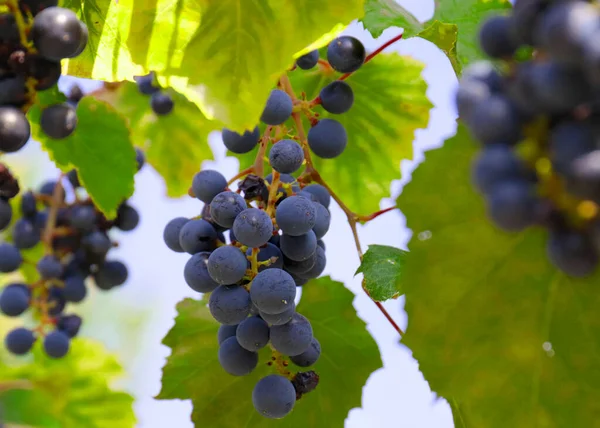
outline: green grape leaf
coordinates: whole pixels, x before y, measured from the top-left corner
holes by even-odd
[[[32,127],[32,137],[41,143],[44,150],[48,152],[59,168],[65,172],[76,167],[81,182],[96,205],[109,218],[116,216],[116,209],[122,201],[132,195],[134,190],[134,176],[136,172],[135,152],[131,144],[129,129],[123,117],[107,104],[89,97],[84,97],[77,106],[78,124],[72,135],[64,139],[56,140],[47,137],[42,131],[39,125],[42,109],[48,105],[65,100],[63,96],[41,93],[43,96],[30,110],[28,114]]]
[[[330,0],[326,2],[284,2],[273,0],[259,2],[231,0],[222,0],[218,2],[210,2],[203,12],[201,25],[191,41],[186,47],[181,68],[190,85],[197,85],[212,115],[237,132],[253,128],[258,121],[270,92],[281,75],[293,65],[293,56],[338,24],[346,24],[363,14],[363,0]]]
[[[64,0],[63,6],[75,11],[88,28],[89,34],[88,44],[82,54],[76,58],[62,61],[64,74],[104,81],[113,81],[130,80],[136,75],[142,74],[148,70],[159,70],[169,76],[181,65],[182,51],[198,27],[201,17],[201,9],[207,1],[201,0],[121,0],[117,2],[110,0]]]
[[[459,64],[463,67],[474,61],[483,57],[483,54],[478,45],[478,31],[481,24],[489,15],[494,14],[504,13],[512,7],[509,0],[441,0],[436,2],[436,8],[431,22],[435,25],[435,21],[447,24],[456,24],[458,28],[457,41],[457,56]],[[443,39],[427,39],[437,44],[443,51],[450,41]],[[447,36],[452,40],[452,34]],[[425,34],[431,37],[431,34],[427,33]],[[436,43],[437,40],[440,44]]]
[[[279,421],[262,417],[252,406],[251,396],[254,386],[259,379],[275,371],[266,364],[270,355],[268,349],[261,351],[261,359],[257,368],[250,375],[243,377],[233,377],[224,372],[217,360],[217,337],[218,323],[213,320],[204,302],[186,299],[178,304],[178,314],[174,326],[162,342],[173,350],[163,370],[162,389],[157,398],[162,399],[191,399],[194,406],[192,419],[196,427],[227,428],[237,428],[241,426],[303,428],[310,426],[342,427],[350,409],[361,405],[362,388],[370,374],[382,365],[376,344],[365,328],[364,322],[358,318],[352,304],[354,296],[340,283],[325,277],[311,282],[303,287],[303,294],[298,310],[310,320],[316,337],[320,342],[323,354],[315,366],[308,369],[300,369],[292,364],[288,368],[292,371],[306,371],[314,369],[320,378],[317,388],[299,400],[291,414]]]
[[[174,102],[174,108],[171,113],[163,116],[155,115],[150,106],[150,97],[140,94],[135,83],[123,82],[114,90],[105,89],[95,93],[97,98],[107,101],[123,116],[127,118],[132,132],[131,138],[135,145],[145,150],[147,162],[154,167],[166,182],[168,196],[175,197],[186,195],[194,174],[198,172],[203,161],[213,159],[213,154],[208,144],[209,133],[220,128],[218,122],[207,120],[195,104],[187,100],[183,95],[171,90],[169,92]]]
[[[462,68],[457,56],[457,49],[458,27],[456,24],[451,24],[445,23],[435,20],[432,24],[418,34],[418,36],[432,42],[433,43],[446,54],[457,76],[461,74]]]
[[[412,14],[394,0],[365,0],[364,11],[365,9],[364,17],[360,20],[368,31],[375,37],[379,37],[387,28],[395,26],[403,28],[404,32],[402,36],[407,38],[413,36],[423,30],[423,24],[418,21]]]
[[[403,271],[403,282],[409,326],[402,341],[410,348],[432,390],[450,401],[464,426],[494,428],[516,427],[584,427],[597,425],[600,396],[600,372],[597,365],[600,334],[598,275],[584,280],[566,277],[550,264],[545,251],[546,231],[535,229],[510,235],[497,229],[486,218],[483,200],[470,185],[471,161],[478,148],[463,125],[459,125],[456,136],[446,141],[442,148],[429,152],[398,200],[413,234]]]
[[[323,160],[313,156],[314,163],[324,179],[350,208],[362,214],[378,211],[380,199],[389,196],[391,180],[400,179],[400,162],[404,159],[411,159],[413,152],[412,144],[416,130],[427,126],[432,105],[426,94],[427,86],[421,75],[423,64],[409,57],[393,53],[379,55],[347,79],[354,92],[354,104],[348,112],[341,115],[329,115],[320,106],[316,109],[322,117],[331,117],[344,125],[348,135],[348,144],[343,154],[334,160]],[[316,97],[321,89],[338,76],[321,69],[307,72],[300,70],[290,75],[297,94],[304,90],[310,99]]]
[[[370,245],[356,273],[363,273],[364,277],[363,283],[371,298],[376,301],[383,301],[397,297],[402,294],[402,286],[400,281],[406,252],[394,247],[379,245]]]
[[[110,384],[122,374],[122,369],[114,357],[108,354],[100,344],[88,340],[78,339],[72,342],[70,352],[65,358],[58,360],[51,359],[45,355],[39,342],[35,346],[32,359],[19,365],[2,367],[0,374],[0,406],[4,411],[3,422],[47,428],[104,428],[108,426],[118,428],[133,428],[136,422],[133,410],[133,397],[125,393],[112,390]],[[11,384],[21,384],[23,389],[10,388]],[[9,387],[3,389],[2,384]]]
[[[366,0],[365,7],[365,16],[363,20],[366,29],[377,38],[388,26],[396,26],[404,28],[404,38],[415,36],[421,37],[432,42],[448,55],[454,69],[459,75],[462,68],[474,61],[482,58],[483,54],[478,45],[477,33],[482,22],[491,14],[503,13],[512,7],[509,0],[437,0],[434,15],[431,20],[424,24],[419,23],[413,16],[400,6],[395,4],[394,0]]]

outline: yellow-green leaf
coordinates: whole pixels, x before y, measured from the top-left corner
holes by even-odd
[[[423,30],[423,24],[418,21],[412,14],[394,0],[365,0],[365,13],[361,21],[367,30],[375,37],[379,37],[385,29],[395,26],[403,28],[404,32],[404,37],[410,37]]]
[[[39,124],[42,109],[51,104],[64,101],[64,96],[52,91],[45,91],[39,102],[31,108],[28,114],[32,127],[32,137],[41,143],[44,150],[48,152],[59,168],[65,172],[73,167],[77,169],[80,180],[97,207],[109,218],[116,216],[116,210],[120,203],[133,194],[136,169],[135,152],[130,140],[129,129],[124,118],[108,104],[90,97],[83,98],[77,107],[77,127],[71,136],[58,140],[47,137],[42,131]]]
[[[166,181],[168,197],[179,197],[186,194],[194,174],[198,172],[203,161],[214,158],[208,143],[208,135],[212,131],[221,129],[219,124],[206,118],[195,104],[186,99],[183,95],[171,90],[169,92],[174,102],[174,109],[168,115],[158,116],[151,110],[150,97],[142,94],[138,90],[136,84],[124,81],[116,90],[105,89],[96,93],[96,97],[110,103],[123,117],[127,118],[132,132],[131,137],[134,145],[145,149],[147,160]]]
[[[427,126],[432,105],[426,94],[427,86],[421,75],[423,64],[411,58],[392,53],[379,55],[347,79],[354,92],[354,104],[348,112],[340,115],[332,115],[324,112],[320,106],[317,110],[324,117],[330,117],[344,124],[348,135],[348,144],[343,154],[334,160],[322,160],[313,155],[316,166],[325,180],[350,208],[363,214],[379,210],[379,199],[389,196],[391,180],[400,179],[400,162],[404,159],[411,159],[413,152],[412,144],[416,130]],[[305,91],[310,99],[316,97],[322,88],[338,76],[319,69],[312,71],[295,70],[291,76],[295,91],[299,93]]]
[[[133,410],[133,397],[125,393],[112,390],[111,385],[122,373],[122,369],[114,357],[108,354],[101,345],[87,340],[77,339],[72,342],[70,352],[65,358],[57,360],[46,357],[39,341],[34,348],[33,358],[18,366],[1,366],[0,382],[13,381],[31,385],[32,389],[11,389],[0,393],[0,406],[4,409],[3,422],[47,428],[104,428],[108,427],[121,428],[133,428],[136,422]]]
[[[418,37],[420,37],[430,41],[443,51],[451,62],[453,68],[457,75],[461,75],[462,67],[457,57],[457,49],[458,25],[445,23],[435,20],[429,26],[418,34]]]
[[[413,233],[403,272],[403,281],[409,325],[403,341],[411,350],[432,390],[451,401],[457,426],[494,428],[569,427],[591,427],[597,425],[600,399],[600,372],[598,368],[598,350],[600,346],[600,294],[598,290],[599,274],[587,279],[572,279],[560,273],[548,260],[545,249],[547,234],[543,229],[532,229],[523,233],[509,234],[496,229],[486,217],[484,203],[470,183],[471,162],[478,148],[463,125],[459,125],[456,136],[446,141],[442,148],[429,152],[398,200]]]
[[[189,85],[201,85],[196,89],[202,92],[204,100],[212,115],[232,129],[239,131],[253,128],[258,121],[270,91],[283,73],[293,65],[293,56],[339,23],[346,24],[362,15],[363,0],[295,1],[268,0],[257,1],[222,0],[217,2],[211,2],[203,11],[201,26],[185,49],[181,72],[188,78]]]
[[[365,328],[364,322],[358,318],[352,304],[354,295],[340,283],[325,277],[304,285],[302,299],[297,310],[309,319],[322,348],[322,356],[313,368],[302,369],[290,364],[289,369],[293,371],[315,370],[320,378],[317,388],[304,396],[296,404],[293,412],[282,420],[273,420],[262,417],[252,406],[251,394],[255,384],[262,377],[275,372],[274,367],[266,365],[271,353],[266,349],[261,352],[261,360],[257,368],[248,376],[234,377],[227,374],[220,366],[217,359],[218,346],[217,337],[218,323],[213,320],[204,302],[186,299],[178,304],[178,314],[175,325],[165,338],[163,342],[173,350],[163,370],[162,387],[158,399],[191,399],[194,406],[192,419],[196,427],[227,428],[238,428],[242,426],[257,428],[277,427],[284,428],[329,427],[333,428],[342,427],[350,409],[360,406],[363,386],[370,374],[382,365],[376,344]]]
[[[159,70],[166,75],[173,74],[171,70],[180,67],[183,49],[199,25],[202,8],[208,1],[202,0],[64,0],[63,6],[74,10],[89,29],[88,45],[81,55],[76,58],[63,61],[63,71],[69,75],[107,81],[131,80],[134,75],[144,74],[146,70]]]

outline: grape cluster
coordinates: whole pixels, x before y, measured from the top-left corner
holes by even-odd
[[[150,72],[149,74],[135,77],[139,92],[144,95],[151,95],[150,103],[151,107],[155,114],[160,115],[167,115],[173,110],[174,102],[170,94],[162,89],[161,88],[156,81],[155,72]]]
[[[511,16],[493,16],[482,25],[479,35],[480,46],[487,55],[502,62],[497,66],[490,62],[477,62],[464,71],[456,95],[456,102],[460,117],[466,123],[474,137],[482,143],[482,150],[474,164],[472,175],[474,185],[486,200],[489,218],[501,229],[514,232],[534,226],[542,226],[548,230],[547,253],[550,260],[557,268],[571,276],[582,277],[592,274],[597,269],[600,253],[600,112],[597,93],[600,88],[600,13],[596,6],[582,0],[516,0]],[[534,49],[530,60],[519,60],[528,49]]]
[[[66,303],[80,303],[87,295],[86,278],[92,278],[99,289],[108,290],[121,285],[127,280],[128,269],[121,261],[107,259],[108,252],[115,245],[109,236],[109,231],[114,228],[124,231],[132,231],[139,222],[139,213],[125,201],[119,206],[117,218],[109,221],[96,208],[89,198],[81,197],[82,190],[76,170],[71,170],[62,181],[47,181],[35,192],[29,191],[22,194],[19,206],[21,216],[13,222],[10,231],[12,242],[0,242],[0,273],[16,272],[24,263],[35,264],[38,279],[27,283],[21,282],[9,283],[0,294],[0,313],[10,317],[16,317],[31,309],[40,324],[34,329],[20,327],[9,332],[5,339],[5,345],[12,354],[21,355],[28,353],[38,337],[43,337],[43,348],[51,358],[60,358],[66,355],[70,346],[70,340],[78,334],[82,321],[79,316],[65,313]],[[0,230],[6,229],[11,222],[12,206],[6,203],[0,205]],[[45,255],[36,262],[26,259],[28,250],[43,244],[45,248]],[[143,165],[142,153],[138,151],[138,167]],[[64,183],[70,191],[69,196],[64,190]],[[74,200],[68,204],[66,196]]]
[[[0,14],[0,153],[11,153],[20,150],[30,138],[30,126],[26,114],[30,107],[35,101],[37,91],[43,91],[55,86],[61,75],[61,60],[78,56],[84,51],[88,38],[88,29],[71,10],[57,7],[58,0],[20,0],[17,8],[13,8],[12,3],[8,3],[8,11]],[[77,117],[74,107],[68,103],[48,106],[42,110],[40,121],[40,127],[45,134],[54,139],[61,139],[71,135],[77,125]]]
[[[302,368],[312,366],[320,358],[321,348],[308,319],[296,311],[296,289],[322,274],[326,265],[325,245],[322,240],[331,225],[329,207],[331,196],[327,188],[311,181],[310,175],[295,176],[306,163],[309,150],[321,158],[334,158],[342,153],[347,143],[346,131],[341,123],[332,119],[313,120],[306,142],[283,131],[284,137],[270,137],[270,128],[282,129],[293,114],[294,100],[286,91],[279,87],[271,92],[260,118],[262,123],[268,126],[262,137],[259,126],[242,134],[226,129],[222,133],[224,145],[232,152],[239,154],[250,152],[260,145],[263,150],[272,142],[267,159],[273,172],[263,177],[249,172],[239,181],[237,191],[231,190],[225,177],[216,170],[203,170],[193,177],[190,193],[205,204],[200,216],[194,218],[176,217],[165,226],[163,237],[166,244],[172,251],[192,254],[184,269],[185,282],[195,291],[210,294],[208,301],[209,312],[221,325],[218,332],[218,359],[224,370],[234,376],[248,375],[259,363],[259,350],[271,346],[274,355],[268,363],[277,367],[278,373],[264,377],[255,386],[252,397],[255,408],[262,415],[269,418],[282,418],[292,410],[297,399],[317,386],[319,376],[313,371],[290,374],[286,357],[295,365]],[[328,46],[328,58],[331,67],[342,73],[356,71],[365,60],[365,52],[361,42],[351,37],[339,37]],[[340,80],[327,85],[321,92],[320,97],[324,110],[339,115],[349,110],[353,102],[353,91],[346,82]],[[318,52],[314,51],[297,59],[297,68],[310,69],[319,62]],[[256,162],[263,162],[259,151]]]

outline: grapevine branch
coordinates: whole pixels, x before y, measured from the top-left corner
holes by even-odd
[[[325,181],[314,166],[308,146],[306,135],[300,114],[293,111],[292,115],[301,144],[304,152],[306,164],[306,169],[302,175],[302,179],[308,181],[313,181],[325,187],[331,196],[345,213],[353,235],[357,252],[361,261],[364,257],[357,230],[357,223],[360,221],[368,221],[386,212],[393,210],[395,206],[369,215],[361,216],[350,210],[347,206]],[[365,292],[371,299],[401,337],[404,333],[380,302],[373,300],[365,286],[365,282],[363,279],[362,287]],[[281,86],[292,99],[293,102],[298,101],[288,76],[284,75],[280,80]],[[400,36],[388,42],[374,52],[369,56],[369,60],[395,41],[401,38]]]

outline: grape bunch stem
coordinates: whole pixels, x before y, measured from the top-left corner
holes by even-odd
[[[360,241],[358,236],[357,225],[360,222],[366,222],[372,220],[380,215],[393,210],[398,207],[390,207],[368,215],[358,215],[351,210],[331,188],[321,176],[313,163],[300,113],[298,112],[293,112],[292,117],[294,121],[297,133],[303,149],[306,163],[306,168],[299,178],[300,181],[307,182],[315,182],[325,187],[331,196],[345,213],[353,235],[357,252],[361,261],[363,258],[363,253]],[[403,337],[403,331],[380,302],[374,300],[370,295],[366,287],[365,279],[362,280],[362,288],[375,304],[398,334]],[[291,98],[295,104],[298,100],[289,78],[286,73],[280,79],[280,85]],[[366,57],[365,63],[369,61],[389,46],[402,38],[402,34],[388,41]],[[320,103],[319,97],[309,103],[312,105],[316,105]],[[339,80],[344,80],[353,73],[348,73],[341,76]],[[273,200],[274,195],[269,194],[269,201]],[[276,172],[273,173],[273,183],[275,183],[275,176]],[[272,186],[270,190],[277,189],[278,186]],[[257,161],[263,161],[257,157]]]

